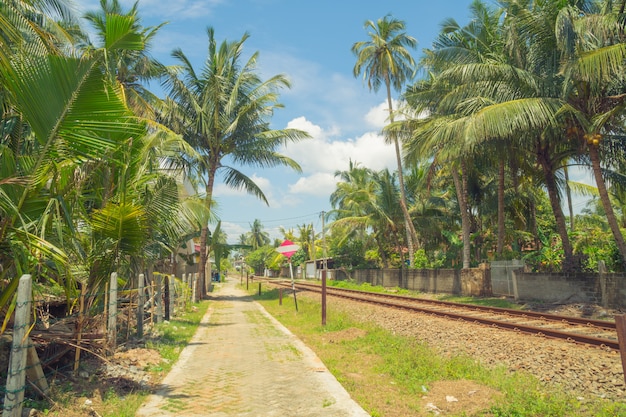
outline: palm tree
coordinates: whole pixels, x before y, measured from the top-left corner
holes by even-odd
[[[124,12],[118,0],[100,0],[101,10],[86,13],[85,18],[95,29],[99,45],[88,44],[84,46],[84,53],[88,55],[105,51],[104,60],[105,71],[108,76],[116,79],[123,88],[128,105],[138,116],[154,119],[154,107],[158,105],[160,100],[142,84],[157,79],[165,74],[166,69],[161,63],[150,57],[148,52],[158,31],[165,23],[152,27],[142,27],[138,11],[138,3],[134,4],[128,12]]]
[[[457,160],[459,155],[469,156],[480,145],[482,149],[491,142],[511,142],[503,149],[523,149],[532,154],[544,173],[544,183],[548,191],[552,208],[566,258],[573,261],[573,254],[560,201],[560,189],[556,174],[566,160],[574,155],[575,149],[559,136],[566,109],[560,95],[562,83],[554,27],[560,5],[553,3],[528,5],[514,0],[509,2],[504,24],[507,29],[502,53],[493,55],[488,60],[451,62],[421,85],[417,94],[427,107],[416,107],[415,113],[424,108],[431,109],[431,117],[417,124],[419,128],[413,139],[422,138],[414,146],[427,152],[444,152]],[[464,226],[464,240],[468,240],[468,229]],[[463,189],[463,177],[455,182]],[[503,183],[500,179],[500,191]],[[464,197],[459,195],[461,203]]]
[[[264,168],[283,165],[299,171],[300,167],[295,161],[276,152],[280,146],[309,137],[305,132],[294,129],[272,130],[269,125],[269,120],[274,110],[282,106],[277,102],[279,88],[290,86],[288,80],[282,75],[277,75],[263,81],[256,72],[258,52],[242,63],[243,46],[249,36],[245,33],[240,40],[232,42],[224,41],[218,47],[213,28],[208,28],[208,55],[200,73],[196,72],[190,61],[179,48],[171,54],[180,62],[180,71],[171,74],[163,84],[171,97],[172,107],[168,113],[163,115],[163,122],[181,135],[202,157],[190,165],[205,185],[205,203],[210,209],[214,184],[218,173],[222,173],[226,185],[236,189],[242,189],[256,196],[267,203],[267,199],[260,188],[247,176],[234,166],[238,165],[253,166]],[[204,224],[200,239],[201,255],[199,297],[204,297],[206,261],[207,257],[206,248],[208,225]]]
[[[263,230],[264,226],[259,219],[255,219],[253,223],[250,225],[249,240],[252,246],[253,251],[258,249],[258,248],[269,244],[270,240],[269,233]]]
[[[315,258],[312,251],[313,245],[312,243],[315,238],[312,224],[303,224],[297,226],[298,232],[298,237],[295,243],[299,244],[301,249],[305,256],[305,261]]]
[[[57,50],[49,54],[35,42],[35,46],[25,43],[15,43],[10,61],[0,59],[0,77],[3,81],[3,88],[12,99],[4,115],[19,121],[24,128],[21,148],[2,148],[0,159],[16,161],[13,170],[0,193],[3,214],[0,224],[0,244],[4,249],[1,254],[4,273],[15,274],[16,280],[22,272],[36,271],[40,274],[49,274],[68,283],[72,282],[73,272],[69,268],[69,251],[79,245],[82,210],[92,210],[84,205],[83,196],[76,186],[76,181],[91,164],[104,161],[115,164],[121,161],[112,156],[121,157],[120,149],[127,146],[129,137],[142,138],[146,129],[126,107],[119,85],[103,79],[101,55],[80,59],[59,55]],[[34,265],[17,252],[30,253],[34,251],[43,254]],[[48,258],[56,263],[56,272],[43,266]],[[12,291],[9,286],[3,297]]]
[[[466,88],[453,76],[445,78],[452,68],[470,68],[478,64],[490,63],[502,59],[502,43],[498,24],[501,12],[497,10],[491,10],[480,1],[474,1],[470,7],[473,18],[466,26],[462,27],[452,19],[447,19],[442,25],[442,31],[434,43],[434,48],[426,53],[421,64],[431,74],[431,78],[411,86],[406,92],[405,97],[410,107],[409,113],[414,119],[416,115],[429,114],[417,129],[427,133],[418,133],[414,130],[411,138],[407,144],[407,159],[415,163],[433,158],[439,165],[444,164],[449,165],[449,173],[454,181],[461,218],[463,242],[463,267],[467,269],[470,265],[472,223],[467,183],[473,157],[469,155],[472,150],[467,146],[467,138],[462,129],[452,129],[443,135],[433,135],[434,131],[447,130],[470,113],[479,109],[490,98],[470,96],[479,93]],[[500,167],[498,205],[498,243],[503,242],[504,234],[504,206],[503,202],[504,176],[504,156],[508,153],[500,151],[501,158],[499,162]],[[401,129],[412,131],[410,119],[407,123],[399,122],[399,127],[389,127],[391,131]]]
[[[388,251],[396,251],[399,260],[402,256],[402,242],[398,235],[398,223],[401,223],[402,213],[398,211],[399,191],[393,175],[387,169],[376,173],[351,161],[349,171],[336,171],[335,176],[341,179],[336,189],[331,195],[331,203],[333,210],[328,214],[335,219],[330,226],[333,231],[342,231],[346,240],[355,237],[364,240],[369,237],[376,243],[383,267],[389,267]]]
[[[11,60],[0,59],[0,78],[11,103],[4,102],[1,124],[15,127],[12,134],[0,139],[0,262],[3,276],[15,277],[7,288],[1,288],[0,305],[8,300],[21,273],[34,272],[36,276],[58,281],[68,292],[68,301],[77,282],[91,286],[93,294],[101,294],[96,287],[115,265],[138,266],[146,257],[159,256],[157,248],[172,247],[178,236],[189,233],[206,216],[194,209],[193,203],[180,201],[175,173],[162,171],[163,160],[191,152],[179,138],[159,133],[147,136],[146,127],[127,107],[122,85],[116,78],[104,73],[106,53],[99,50],[78,59],[60,54],[61,44],[54,41],[55,49],[48,49],[36,40],[34,46],[14,39]],[[135,43],[119,41],[118,47],[134,47]],[[118,30],[114,36],[124,40],[125,34]],[[40,253],[40,258],[33,260],[28,253]],[[12,20],[0,18],[3,25]]]
[[[623,76],[626,53],[626,36],[624,32],[622,11],[625,2],[621,3],[619,14],[615,4],[612,8],[606,7],[602,13],[599,9],[582,10],[574,6],[562,9],[558,17],[556,31],[570,36],[560,36],[559,48],[565,59],[563,71],[565,75],[564,85],[566,86],[564,98],[575,110],[575,115],[567,126],[568,139],[579,145],[580,152],[588,158],[591,166],[601,202],[610,228],[617,245],[623,265],[626,266],[626,243],[613,209],[605,181],[604,168],[610,168],[612,154],[624,152],[621,140],[612,140],[613,134],[622,130],[626,103],[626,81]]]
[[[0,61],[8,61],[14,51],[27,49],[30,55],[62,55],[64,50],[72,43],[73,39],[63,28],[63,24],[72,24],[75,20],[71,4],[64,0],[19,1],[3,2],[0,11],[0,31],[2,35],[0,42]]]
[[[412,78],[415,72],[415,63],[407,48],[416,48],[417,40],[405,33],[405,23],[388,15],[374,22],[370,20],[366,21],[364,27],[368,31],[369,40],[355,43],[352,47],[353,53],[358,57],[352,73],[357,77],[363,72],[363,76],[370,90],[377,91],[383,83],[386,89],[390,123],[394,122],[391,88],[399,92],[405,83]],[[412,263],[414,252],[413,244],[417,242],[417,235],[407,207],[406,193],[403,176],[401,151],[398,137],[392,133],[390,135],[395,147],[398,179],[400,190],[400,205],[403,213],[409,251],[409,262]]]

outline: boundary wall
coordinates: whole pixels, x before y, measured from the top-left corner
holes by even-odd
[[[571,303],[581,303],[596,304],[606,308],[619,309],[626,308],[626,273],[607,273],[600,267],[601,273],[537,273],[525,272],[522,263],[511,262],[506,265],[494,266],[494,281],[490,264],[482,264],[477,268],[460,270],[452,269],[372,269],[347,271],[338,269],[333,271],[333,278],[339,280],[351,279],[360,284],[366,283],[389,288],[395,287],[429,293],[438,293],[471,296],[511,296],[517,301],[527,301],[564,304]]]

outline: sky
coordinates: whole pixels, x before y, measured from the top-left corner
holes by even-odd
[[[383,88],[377,93],[369,90],[362,78],[353,77],[355,57],[351,50],[353,43],[369,39],[363,23],[367,20],[375,21],[388,14],[405,22],[407,34],[417,39],[419,46],[411,53],[416,61],[421,57],[423,49],[430,48],[445,19],[452,18],[462,25],[468,23],[471,0],[307,0],[139,0],[139,14],[145,27],[167,22],[158,32],[151,50],[151,55],[167,65],[177,63],[171,57],[171,51],[179,47],[190,60],[196,70],[200,70],[205,62],[208,43],[207,28],[213,26],[217,42],[239,40],[246,32],[251,36],[244,44],[244,54],[259,53],[258,72],[264,79],[283,73],[291,82],[291,89],[281,91],[279,101],[285,107],[276,111],[270,123],[273,129],[295,128],[307,131],[312,138],[279,150],[298,162],[302,168],[301,174],[286,168],[262,169],[247,167],[237,167],[258,184],[268,199],[269,206],[252,196],[228,188],[218,180],[214,190],[217,212],[230,243],[237,243],[240,235],[249,231],[255,219],[259,219],[272,239],[283,239],[280,229],[297,231],[298,226],[311,223],[316,233],[320,233],[322,228],[321,213],[332,210],[329,199],[336,186],[335,172],[347,170],[351,160],[373,170],[396,169],[394,146],[385,144],[380,132],[385,123],[386,96]],[[81,0],[79,8],[83,10],[99,8],[97,0]],[[120,0],[126,11],[135,1]]]

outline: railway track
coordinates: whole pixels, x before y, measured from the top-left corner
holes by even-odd
[[[619,350],[619,344],[616,329],[614,322],[510,309],[448,302],[390,294],[376,293],[332,287],[326,287],[327,295],[394,308],[413,311],[436,316],[486,325],[497,328],[556,339],[613,350]],[[321,285],[302,283],[296,283],[296,289],[307,291],[321,292]],[[269,280],[268,282],[277,285],[291,288],[291,283]]]

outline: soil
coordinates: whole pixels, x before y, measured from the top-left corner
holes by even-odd
[[[102,410],[103,400],[107,393],[114,392],[122,398],[129,393],[141,390],[151,391],[156,385],[163,375],[156,371],[162,359],[158,351],[139,347],[117,352],[113,357],[106,361],[94,356],[87,358],[81,362],[81,368],[77,375],[70,373],[57,373],[55,378],[49,382],[52,390],[62,390],[70,394],[62,403],[54,404],[46,414],[33,410],[27,410],[32,417],[47,415],[69,417],[99,416],[98,410]]]
[[[422,415],[462,415],[462,414],[470,416],[482,410],[488,409],[501,395],[498,391],[471,381],[463,380],[457,380],[453,381],[439,381],[432,384],[431,388],[424,392],[421,403],[421,410],[425,411]]]

